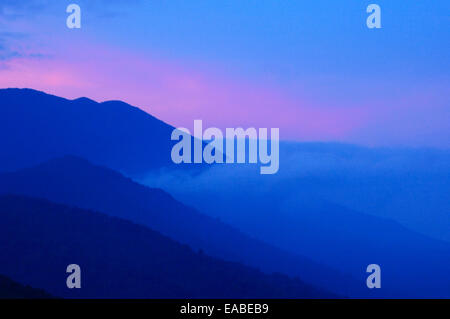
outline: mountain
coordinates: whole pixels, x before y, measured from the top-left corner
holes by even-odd
[[[44,291],[39,289],[31,288],[33,287],[23,285],[16,282],[7,277],[0,275],[0,299],[48,299],[53,297]]]
[[[251,235],[290,252],[302,255],[346,273],[351,274],[362,281],[367,278],[366,267],[370,264],[377,264],[381,266],[383,284],[378,293],[387,298],[450,298],[450,278],[447,273],[450,268],[450,244],[412,231],[392,220],[368,215],[330,202],[307,199],[299,200],[299,196],[286,201],[283,208],[279,209],[277,214],[266,215],[264,219],[252,224],[251,229],[242,225],[242,229]]]
[[[146,226],[180,242],[187,244],[196,249],[200,249],[209,255],[226,260],[243,263],[253,267],[257,267],[266,272],[278,272],[299,277],[304,281],[346,296],[351,293],[360,296],[360,283],[356,282],[350,277],[302,257],[288,253],[247,236],[238,230],[223,223],[217,219],[211,218],[175,200],[172,196],[160,189],[150,188],[139,184],[110,169],[94,165],[82,158],[67,156],[46,162],[34,167],[0,175],[0,194],[18,194],[47,199],[54,202],[102,212]]]
[[[143,226],[95,212],[52,203],[45,200],[10,195],[0,197],[0,272],[15,280],[42,288],[54,295],[67,298],[321,298],[335,297],[333,295],[317,290],[299,280],[278,274],[268,275],[257,270],[235,263],[222,261],[193,250]],[[81,289],[67,289],[66,282],[68,275],[65,270],[69,264],[78,264],[81,269]]]
[[[450,149],[414,148],[372,148],[332,143],[280,143],[280,163],[284,169],[278,176],[277,184],[271,186],[285,193],[300,191],[304,197],[318,195],[323,199],[352,209],[376,216],[394,220],[410,229],[436,239],[450,241],[450,196],[448,192],[450,185]]]
[[[448,213],[449,155],[448,151],[398,150],[369,151],[356,146],[312,144],[292,145],[280,148],[280,161],[282,168],[278,174],[266,178],[240,171],[258,169],[253,165],[218,165],[186,180],[177,178],[179,172],[159,169],[173,167],[170,158],[170,134],[173,128],[142,111],[122,102],[97,103],[85,98],[71,101],[31,90],[6,89],[0,91],[0,144],[2,151],[0,170],[19,170],[14,173],[0,174],[0,193],[12,193],[44,198],[54,202],[98,211],[143,225],[214,257],[259,268],[266,273],[277,272],[299,277],[306,282],[342,295],[354,297],[438,298],[450,296],[450,278],[447,274],[450,264],[450,244],[439,239],[447,239],[449,232]],[[381,264],[383,272],[383,289],[368,290],[365,285],[367,264]],[[202,212],[181,203],[161,189],[145,187],[122,175],[140,178],[151,170],[159,170],[164,173],[151,172],[148,185],[169,175],[170,183],[155,183],[185,203],[196,207]],[[74,153],[77,157],[62,157]],[[435,235],[434,240],[425,234]]]
[[[69,100],[29,89],[0,89],[0,148],[2,152],[0,159],[0,169],[4,171],[10,171],[34,165],[52,158],[67,155],[76,155],[125,173],[131,175],[167,167],[174,166],[171,159],[171,134],[174,128],[135,107],[119,101],[111,101],[100,103],[84,98]],[[191,165],[183,168],[192,169]]]
[[[372,297],[401,298],[450,298],[450,277],[448,273],[450,266],[450,243],[427,236],[414,231],[389,218],[370,215],[363,212],[340,205],[323,198],[323,194],[320,190],[329,187],[329,181],[333,179],[337,190],[340,181],[343,188],[340,192],[345,193],[345,184],[339,172],[321,167],[321,176],[310,176],[295,170],[294,165],[301,167],[306,163],[300,161],[292,163],[290,167],[284,166],[284,176],[264,180],[258,176],[255,168],[237,167],[217,167],[187,180],[174,174],[164,182],[155,184],[168,190],[183,202],[239,228],[247,234],[291,253],[297,254],[351,275],[364,284],[367,277],[366,268],[369,264],[380,264],[382,271],[382,288],[370,291]],[[439,184],[428,183],[427,193],[439,192],[448,199],[445,189],[437,190]],[[425,210],[422,213],[430,218],[436,217],[431,211]],[[359,181],[361,188],[370,183],[369,179]],[[437,219],[445,227],[450,227],[446,219]],[[380,190],[390,194],[391,188],[387,186],[383,189],[380,184]],[[404,198],[404,207],[415,204],[407,202],[408,198]],[[367,205],[379,205],[376,201],[368,201]],[[171,182],[176,187],[168,187]],[[351,189],[346,196],[351,196]]]

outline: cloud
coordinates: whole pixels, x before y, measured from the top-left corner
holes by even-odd
[[[363,109],[349,107],[345,109],[313,105],[291,97],[279,89],[260,85],[237,78],[219,74],[167,60],[154,58],[116,49],[111,47],[90,46],[73,44],[71,52],[48,59],[35,60],[29,56],[15,58],[8,62],[10,70],[4,73],[0,82],[0,87],[28,87],[70,98],[85,96],[101,101],[114,99],[126,101],[176,126],[191,127],[195,119],[203,119],[204,125],[222,128],[239,126],[246,127],[281,127],[282,138],[295,139],[342,139],[353,130],[363,124],[368,116]]]
[[[9,19],[18,19],[23,18],[30,14],[35,14],[40,11],[44,10],[49,1],[45,0],[23,0],[19,1],[11,0],[2,0],[0,3],[0,18]]]
[[[375,145],[403,145],[448,147],[448,113],[444,96],[438,99],[434,86],[429,88],[423,87],[412,94],[399,100],[369,100],[363,105],[352,105],[326,104],[316,101],[303,100],[300,95],[295,97],[275,86],[266,85],[262,82],[248,81],[241,78],[177,61],[154,57],[99,44],[70,41],[70,52],[65,45],[56,44],[59,49],[54,49],[51,56],[37,54],[33,51],[21,51],[21,56],[9,56],[3,64],[0,79],[0,87],[29,87],[68,98],[88,97],[98,101],[113,100],[122,100],[138,107],[174,126],[192,128],[194,119],[202,119],[205,127],[217,127],[223,129],[230,127],[280,128],[280,138],[284,140],[317,141],[336,141]]]
[[[43,59],[49,57],[49,55],[29,48],[28,48],[22,44],[30,40],[30,35],[26,33],[22,32],[11,32],[5,31],[0,33],[0,63],[3,70],[7,68],[5,62],[16,59],[20,58],[35,59]]]
[[[18,1],[6,0],[0,2],[0,31],[0,87],[30,87],[69,98],[85,96],[98,100],[120,99],[137,106],[171,124],[191,128],[194,119],[202,119],[205,127],[280,127],[281,139],[339,141],[375,145],[426,145],[449,147],[448,78],[430,79],[411,77],[414,81],[403,83],[386,75],[370,83],[348,73],[321,73],[319,68],[314,73],[302,72],[293,65],[272,82],[269,75],[267,83],[261,73],[238,69],[245,61],[232,61],[234,70],[223,70],[231,62],[225,58],[214,60],[204,59],[199,50],[189,53],[190,43],[178,48],[173,41],[165,52],[152,43],[163,36],[144,37],[144,33],[117,35],[118,29],[101,26],[109,26],[100,18],[131,13],[135,8],[124,0],[109,1],[105,0],[88,1],[77,0],[86,14],[86,28],[74,33],[65,27],[65,3],[53,1],[35,0]],[[2,13],[14,17],[36,15],[32,18],[3,21]],[[128,19],[123,19],[113,26],[121,28]],[[289,72],[301,74],[301,78],[291,77]],[[271,63],[282,63],[273,56]],[[131,5],[140,5],[142,1],[136,0]],[[176,40],[184,38],[177,33]]]

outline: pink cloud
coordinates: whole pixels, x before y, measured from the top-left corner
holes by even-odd
[[[194,119],[202,119],[206,126],[224,127],[280,127],[281,138],[307,140],[344,140],[356,130],[363,126],[370,117],[368,108],[356,107],[337,107],[321,105],[312,105],[290,95],[280,89],[246,81],[210,71],[187,67],[176,62],[146,57],[109,48],[93,47],[83,47],[83,49],[73,50],[67,55],[58,54],[51,58],[16,58],[7,62],[7,69],[0,71],[0,87],[29,87],[68,98],[84,96],[100,101],[116,99],[132,104],[173,125],[191,128]]]

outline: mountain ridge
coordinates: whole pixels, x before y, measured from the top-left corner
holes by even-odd
[[[297,279],[293,279],[281,274],[266,274],[238,263],[228,262],[205,255],[143,226],[101,213],[53,203],[47,200],[14,195],[0,195],[0,272],[22,282],[43,288],[55,295],[67,298],[334,298],[338,296],[314,288]],[[66,266],[74,263],[81,266],[81,289],[67,289],[66,284]]]
[[[19,283],[12,280],[6,276],[0,275],[0,299],[50,299],[55,298],[43,290],[31,287],[27,285],[23,285]]]
[[[87,98],[80,98],[71,100],[30,89],[0,89],[0,136],[8,136],[8,139],[0,139],[0,147],[5,154],[0,159],[0,167],[5,171],[12,171],[34,165],[52,158],[73,154],[125,173],[128,175],[139,174],[168,167],[181,167],[173,163],[170,156],[172,147],[171,134],[173,127],[142,110],[121,101],[107,101],[99,103]],[[191,165],[185,169],[194,169],[195,165]]]
[[[226,260],[238,262],[270,272],[278,272],[300,277],[305,281],[316,286],[333,291],[341,295],[347,295],[346,287],[357,285],[352,279],[345,275],[300,256],[293,255],[254,239],[246,235],[239,230],[201,213],[179,202],[163,190],[150,188],[137,183],[121,174],[110,169],[92,164],[88,161],[74,156],[69,156],[49,161],[34,167],[10,173],[0,175],[0,194],[18,194],[46,199],[58,203],[98,211],[146,226],[182,243],[187,244],[196,249],[200,249],[212,256]]]

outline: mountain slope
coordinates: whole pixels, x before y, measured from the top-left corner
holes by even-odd
[[[181,177],[178,182],[173,176],[169,178],[177,182],[177,186],[170,188],[168,183],[158,182],[158,185],[166,187],[183,202],[198,208],[202,211],[210,213],[237,227],[256,238],[295,254],[301,255],[354,276],[364,285],[367,277],[366,268],[368,264],[379,264],[382,269],[382,289],[373,290],[365,289],[375,296],[403,298],[435,298],[450,297],[450,278],[447,273],[450,268],[450,244],[415,232],[390,219],[370,215],[323,199],[320,185],[327,187],[330,178],[336,177],[336,185],[339,179],[336,171],[322,173],[325,177],[321,180],[307,176],[295,176],[265,184],[259,177],[252,177],[251,172],[241,172],[246,168],[217,167],[185,181]],[[429,185],[428,192],[434,192],[437,185]],[[443,218],[442,222],[444,227],[450,227]],[[369,183],[361,180],[360,184]],[[297,161],[298,167],[303,164]]]
[[[29,89],[0,89],[0,148],[2,152],[0,159],[0,170],[9,171],[37,164],[55,157],[67,155],[77,155],[92,161],[131,175],[173,165],[170,157],[172,144],[171,135],[173,128],[141,110],[119,101],[111,101],[100,103],[84,98],[69,100]]]
[[[331,294],[320,292],[298,280],[281,275],[268,275],[236,263],[226,262],[208,256],[202,253],[196,253],[189,248],[145,227],[123,220],[98,213],[56,204],[43,200],[11,195],[0,197],[0,272],[16,280],[35,286],[42,287],[54,295],[71,298],[266,298],[321,298],[332,297]],[[65,268],[70,264],[78,264],[81,268],[81,289],[67,289]]]
[[[28,286],[25,286],[14,281],[7,277],[0,275],[0,299],[48,299],[53,297],[42,290],[33,288]]]
[[[63,158],[55,159],[34,167],[16,172],[0,175],[0,193],[20,194],[47,199],[59,203],[99,211],[149,227],[180,242],[185,243],[210,255],[223,259],[242,263],[259,268],[267,272],[280,272],[299,277],[304,281],[343,295],[353,294],[360,295],[359,283],[340,273],[304,258],[286,253],[260,241],[252,239],[235,229],[217,220],[202,214],[193,209],[182,204],[160,189],[153,189],[140,185],[112,170],[93,165],[87,161],[76,157],[67,156]]]

